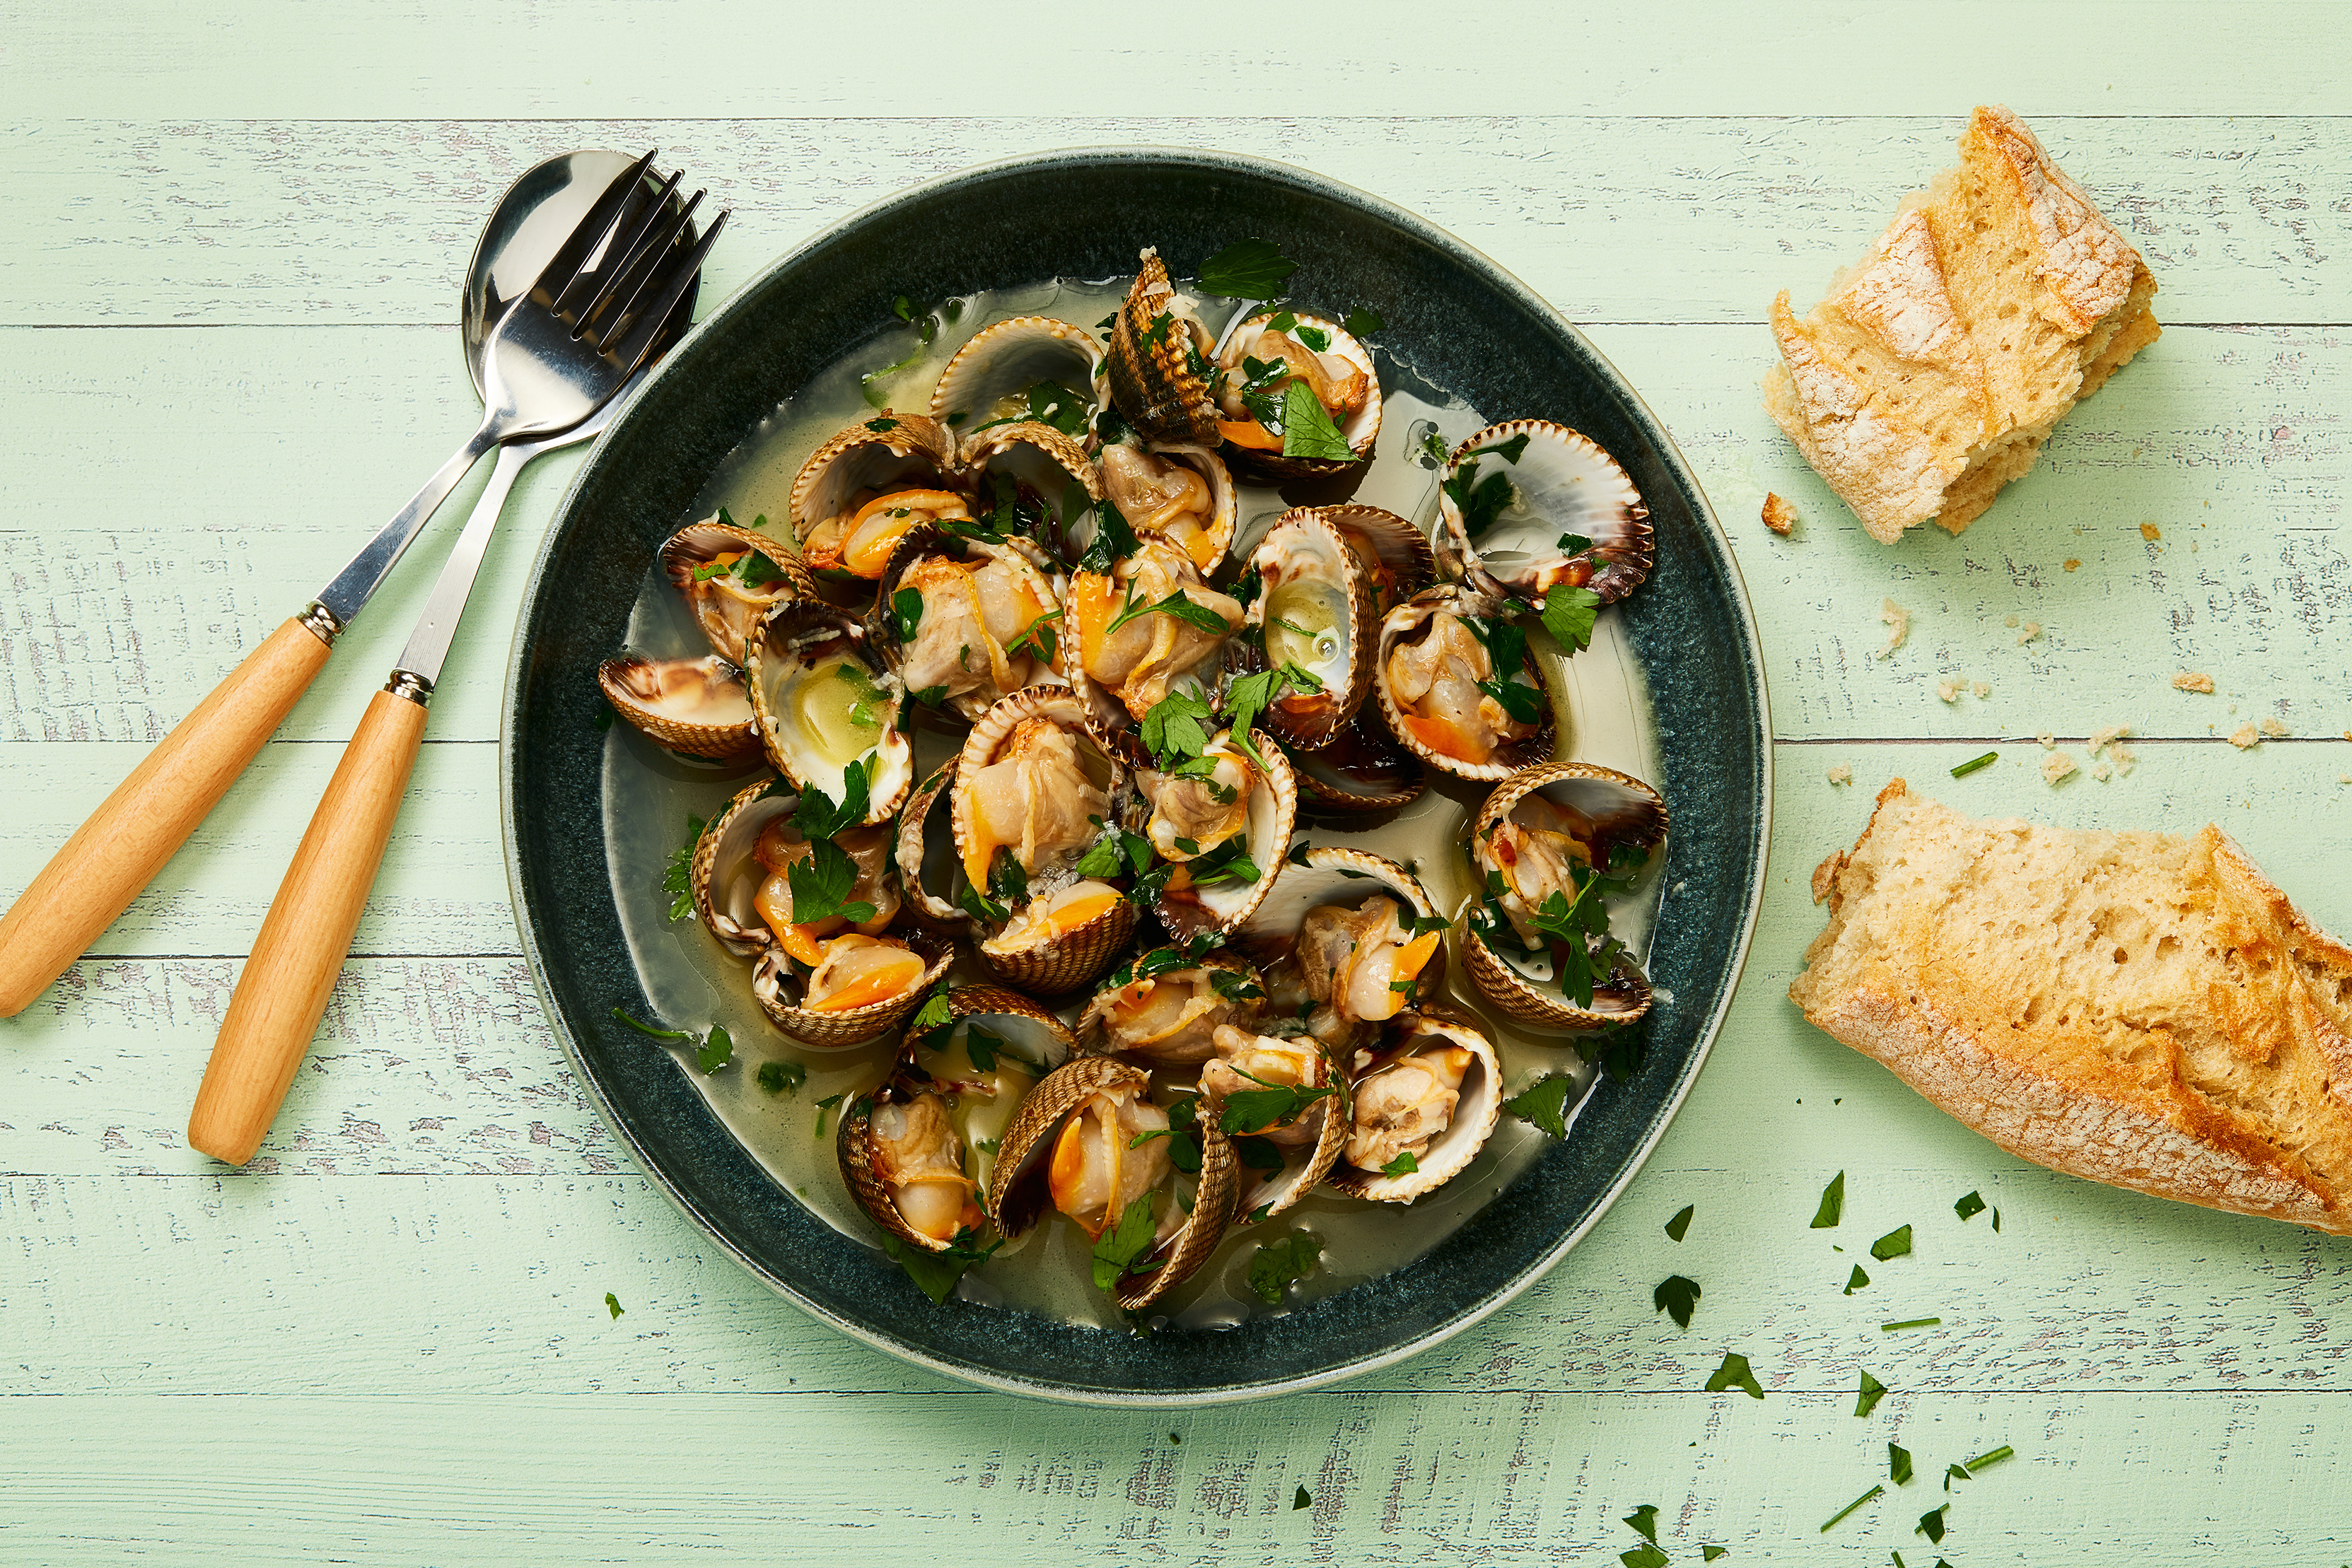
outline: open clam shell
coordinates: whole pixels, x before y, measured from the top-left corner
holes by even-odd
[[[804,556],[821,559],[839,555],[850,537],[849,524],[864,505],[860,497],[909,492],[951,492],[962,489],[956,436],[944,425],[925,414],[886,412],[837,432],[812,455],[796,476],[790,496],[789,520]],[[885,535],[876,547],[884,559],[896,537]],[[865,575],[879,571],[880,559]]]
[[[1495,831],[1531,795],[1542,795],[1552,808],[1544,814],[1581,844],[1589,863],[1607,868],[1620,845],[1648,853],[1663,841],[1669,823],[1664,803],[1653,788],[1636,778],[1591,763],[1563,762],[1526,770],[1497,788],[1480,809],[1468,844],[1476,880],[1482,884],[1496,866]],[[1553,981],[1548,959],[1497,950],[1471,921],[1465,924],[1463,960],[1480,993],[1499,1010],[1524,1022],[1561,1030],[1596,1030],[1634,1022],[1649,1010],[1653,995],[1646,978],[1628,956],[1620,953],[1605,983],[1595,987],[1591,1008],[1580,1007]]]
[[[1163,539],[1142,540],[1134,553],[1114,563],[1108,575],[1083,570],[1073,574],[1062,599],[1066,612],[1059,631],[1062,674],[1086,707],[1089,721],[1100,735],[1112,736],[1135,724],[1171,690],[1180,689],[1208,696],[1234,655],[1234,636],[1246,619],[1246,610],[1231,595],[1206,583],[1181,550]],[[1135,615],[1117,633],[1108,630],[1130,599],[1139,604],[1159,602],[1178,592],[1192,606],[1211,612],[1225,624],[1225,634],[1213,637],[1194,622],[1160,613]],[[1089,637],[1097,638],[1094,667],[1118,666],[1119,660],[1135,654],[1114,689],[1089,670]]]
[[[1293,852],[1278,880],[1234,937],[1234,945],[1261,966],[1272,991],[1276,971],[1291,955],[1308,912],[1318,907],[1359,908],[1371,895],[1387,895],[1400,903],[1401,919],[1438,917],[1440,914],[1416,876],[1392,860],[1353,848],[1321,846]],[[1446,963],[1443,942],[1419,972],[1406,1006],[1415,1006],[1442,993]]]
[[[1193,302],[1177,291],[1155,249],[1142,251],[1138,277],[1114,319],[1102,363],[1110,394],[1121,416],[1149,443],[1213,447],[1219,444],[1218,410],[1210,387],[1212,337],[1199,319]]]
[[[939,378],[929,404],[929,416],[949,427],[970,434],[982,424],[1030,418],[1035,410],[1028,392],[1042,384],[1075,394],[1090,404],[1103,354],[1092,333],[1075,324],[1040,315],[999,321],[981,330],[957,351]]]
[[[738,957],[754,957],[774,945],[774,936],[752,903],[765,873],[753,859],[759,836],[772,821],[793,815],[798,799],[783,780],[771,777],[748,785],[703,829],[689,864],[688,886],[698,915],[715,939]]]
[[[1381,611],[1370,573],[1357,551],[1323,512],[1316,508],[1296,508],[1281,516],[1251,555],[1250,565],[1259,575],[1262,590],[1245,609],[1244,634],[1236,649],[1236,663],[1254,671],[1292,663],[1320,683],[1320,690],[1302,691],[1287,686],[1260,715],[1260,723],[1289,746],[1310,753],[1330,744],[1352,722],[1371,691]]]
[[[726,758],[754,755],[761,749],[760,737],[740,669],[719,656],[663,660],[626,654],[605,660],[598,668],[598,684],[611,707],[634,727],[667,748],[696,757]]]
[[[1490,1040],[1466,1019],[1441,1009],[1427,1008],[1400,1016],[1388,1032],[1378,1053],[1351,1065],[1350,1076],[1356,1115],[1379,1114],[1382,1108],[1371,1080],[1416,1052],[1434,1047],[1459,1047],[1471,1054],[1446,1125],[1417,1157],[1415,1170],[1392,1176],[1355,1166],[1343,1155],[1326,1179],[1328,1185],[1347,1196],[1374,1201],[1409,1203],[1451,1181],[1469,1165],[1491,1135],[1498,1119],[1503,1097],[1501,1067]]]
[[[1377,613],[1382,615],[1390,609],[1426,589],[1437,580],[1436,559],[1430,538],[1405,518],[1391,511],[1366,504],[1346,503],[1313,508],[1354,549],[1371,579]]]
[[[1288,760],[1267,735],[1252,731],[1253,746],[1265,766],[1262,771],[1250,762],[1227,731],[1212,740],[1202,755],[1230,758],[1250,770],[1253,785],[1242,805],[1246,813],[1244,853],[1256,875],[1248,881],[1228,879],[1179,888],[1164,885],[1152,906],[1162,925],[1180,942],[1231,932],[1246,921],[1276,886],[1283,871],[1296,820],[1297,786]],[[1154,810],[1144,831],[1156,841],[1168,834],[1152,831],[1158,822],[1157,800],[1147,800]],[[1159,848],[1163,859],[1182,852],[1171,846]],[[1216,845],[1207,845],[1200,860],[1214,852]],[[1183,789],[1181,782],[1162,788]]]
[[[1591,440],[1568,427],[1542,420],[1517,420],[1490,426],[1473,434],[1454,450],[1444,471],[1436,549],[1447,576],[1466,578],[1478,590],[1538,605],[1557,583],[1591,588],[1604,604],[1622,598],[1643,581],[1653,566],[1654,532],[1640,494],[1617,463]]]
[[[1054,923],[1063,905],[1091,897],[1107,884],[1082,881],[1061,890],[1032,898],[1030,906],[974,946],[982,967],[1005,984],[1040,997],[1062,996],[1082,988],[1105,970],[1132,939],[1139,915],[1135,904],[1122,897],[1089,918],[1070,925]]]
[[[1162,538],[1184,551],[1204,578],[1216,572],[1232,543],[1237,520],[1237,493],[1228,466],[1212,447],[1186,445],[1143,446],[1121,443],[1103,447],[1097,457],[1105,494],[1139,538]]]
[[[688,605],[715,653],[735,664],[745,660],[745,644],[770,607],[783,600],[816,597],[816,587],[804,564],[780,541],[723,520],[723,513],[683,528],[665,543],[659,554],[664,572]]]
[[[1088,1053],[1115,1055],[1160,1067],[1198,1065],[1214,1054],[1213,1034],[1218,1024],[1241,1024],[1255,1014],[1265,993],[1255,968],[1236,951],[1221,947],[1192,962],[1172,946],[1144,954],[1110,974],[1077,1019],[1076,1039]]]
[[[1278,481],[1333,476],[1358,469],[1372,455],[1381,419],[1381,395],[1371,350],[1337,322],[1305,313],[1283,312],[1295,316],[1297,325],[1282,335],[1288,340],[1287,357],[1312,357],[1328,378],[1338,379],[1361,374],[1366,391],[1361,403],[1334,423],[1354,455],[1352,461],[1286,455],[1278,448],[1267,450],[1227,439],[1223,449],[1227,459],[1237,470]],[[1217,362],[1222,373],[1237,385],[1244,377],[1244,362],[1277,312],[1261,309],[1230,329]],[[1320,333],[1326,345],[1318,350],[1301,333]],[[1255,421],[1245,419],[1241,423],[1255,430]]]
[[[899,816],[894,855],[908,912],[922,924],[940,932],[957,935],[971,932],[975,922],[959,901],[964,884],[950,818],[952,783],[958,767],[952,758],[915,788]]]
[[[1457,584],[1443,583],[1392,609],[1381,623],[1375,675],[1379,711],[1392,735],[1424,764],[1463,779],[1493,782],[1551,759],[1557,733],[1551,693],[1540,666],[1512,618],[1515,601],[1468,591]],[[1537,716],[1531,730],[1510,739],[1486,727],[1478,716],[1495,702],[1460,681],[1447,680],[1410,703],[1403,701],[1395,678],[1399,653],[1435,633],[1444,617],[1499,638],[1516,639],[1520,651],[1516,669],[1536,691]],[[1443,711],[1448,691],[1457,699],[1459,711]],[[1491,679],[1513,681],[1513,672],[1496,668]]]
[[[1418,760],[1389,734],[1384,726],[1369,713],[1361,713],[1321,749],[1293,758],[1301,810],[1337,817],[1353,817],[1399,809],[1418,798],[1426,788],[1426,776]]]
[[[1257,1134],[1234,1130],[1225,1135],[1234,1139],[1263,1137],[1284,1157],[1280,1167],[1264,1171],[1250,1164],[1250,1155],[1242,1146],[1235,1147],[1242,1186],[1235,1207],[1256,1222],[1278,1217],[1307,1197],[1335,1168],[1347,1145],[1352,1122],[1349,1085],[1346,1075],[1310,1035],[1284,1038],[1253,1037],[1251,1049],[1290,1057],[1303,1071],[1267,1073],[1254,1064],[1247,1070],[1268,1083],[1294,1083],[1304,1089],[1328,1088],[1330,1093],[1308,1104],[1291,1126],[1312,1117],[1315,1130],[1312,1141],[1298,1143],[1280,1136],[1279,1129],[1261,1129]],[[1224,1129],[1226,1092],[1221,1082],[1247,1091],[1255,1086],[1245,1079],[1230,1079],[1202,1064],[1200,1120]],[[1218,1058],[1231,1064],[1240,1059],[1221,1049]]]
[[[781,602],[769,612],[749,645],[750,657],[745,673],[762,744],[771,763],[797,789],[818,789],[837,804],[844,800],[845,773],[852,765],[869,770],[867,823],[883,821],[897,811],[913,785],[913,755],[898,720],[905,696],[898,678],[882,662],[865,627],[849,612],[817,601]]]
[[[968,720],[976,720],[1002,697],[1029,685],[1063,684],[1058,663],[1041,650],[1049,645],[1058,653],[1059,598],[1055,583],[1027,552],[1009,545],[956,538],[925,525],[910,530],[899,542],[882,575],[867,629],[882,659],[911,696],[940,688],[928,706],[946,706]],[[911,637],[899,595],[913,590]]]
[[[1075,543],[1103,495],[1101,476],[1080,442],[1050,425],[1034,422],[1014,422],[975,432],[963,444],[961,455],[962,477],[973,494],[972,513],[976,521],[1013,539],[1029,541],[1045,559],[1065,563],[1075,559],[1079,547]]]
[[[923,972],[904,991],[887,999],[862,1006],[834,1010],[807,1008],[792,998],[803,994],[801,981],[781,946],[772,945],[759,955],[751,977],[751,994],[768,1018],[779,1030],[807,1046],[823,1050],[844,1049],[867,1041],[897,1026],[917,1009],[935,982],[944,974],[955,957],[952,945],[924,930],[894,933],[889,940],[900,942],[924,960]]]

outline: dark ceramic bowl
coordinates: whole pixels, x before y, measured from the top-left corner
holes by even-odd
[[[804,1310],[862,1341],[959,1378],[1020,1393],[1097,1403],[1208,1403],[1315,1386],[1385,1365],[1465,1330],[1557,1264],[1630,1181],[1692,1082],[1730,1004],[1763,889],[1770,794],[1766,698],[1757,633],[1725,536],[1666,432],[1599,353],[1539,298],[1478,253],[1408,213],[1307,172],[1229,153],[1127,149],[1049,153],[972,170],[880,202],[773,264],[689,334],[590,454],[547,537],[518,626],[507,696],[502,780],[506,843],[521,939],[557,1034],[614,1131],[679,1207],[744,1266]],[[1657,536],[1654,582],[1617,609],[1653,695],[1672,834],[1649,967],[1662,998],[1643,1030],[1638,1066],[1598,1082],[1571,1131],[1473,1219],[1410,1266],[1288,1312],[1223,1332],[1171,1331],[1143,1339],[921,1295],[882,1252],[847,1241],[772,1182],[674,1064],[610,1020],[614,1005],[644,1005],[609,888],[600,822],[597,663],[621,643],[646,561],[721,461],[793,389],[874,333],[895,294],[934,298],[1058,275],[1097,278],[1131,273],[1142,244],[1196,261],[1242,235],[1264,236],[1291,256],[1311,256],[1333,297],[1380,302],[1394,351],[1495,419],[1541,414],[1582,429],[1619,459],[1649,502]]]

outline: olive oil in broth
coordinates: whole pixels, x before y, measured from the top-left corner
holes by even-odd
[[[622,723],[611,726],[604,752],[603,808],[614,901],[657,1026],[698,1030],[723,1025],[735,1044],[731,1061],[704,1075],[688,1048],[671,1052],[723,1123],[775,1180],[854,1243],[879,1248],[880,1233],[846,1193],[833,1141],[842,1103],[884,1081],[900,1042],[898,1030],[849,1051],[810,1050],[777,1031],[750,997],[750,964],[728,955],[687,908],[678,919],[666,876],[693,820],[713,818],[766,764],[714,764],[672,755]],[[1261,1227],[1237,1226],[1208,1265],[1156,1308],[1155,1322],[1211,1328],[1280,1312],[1408,1264],[1465,1222],[1542,1154],[1549,1138],[1507,1113],[1472,1166],[1410,1208],[1318,1194]],[[933,383],[957,349],[985,326],[1020,315],[1045,315],[1090,328],[1118,308],[1129,279],[1101,283],[1064,280],[948,301],[930,344],[898,322],[789,395],[720,465],[678,527],[721,508],[792,549],[787,497],[801,464],[831,434],[885,408],[927,410]],[[1656,779],[1657,758],[1648,693],[1614,616],[1601,616],[1591,649],[1567,660],[1538,628],[1529,634],[1555,693],[1561,754]],[[1437,473],[1423,440],[1432,430],[1449,447],[1487,423],[1485,415],[1416,375],[1412,365],[1375,344],[1384,409],[1376,454],[1352,500],[1398,512],[1428,531],[1437,517]],[[1072,1223],[1052,1213],[1033,1233],[964,1276],[958,1294],[974,1302],[1111,1329],[1123,1326],[1115,1305],[1091,1284],[1090,1243]],[[1297,841],[1363,847],[1412,867],[1442,913],[1457,915],[1474,890],[1462,834],[1486,791],[1434,774],[1430,790],[1393,817],[1357,831],[1302,821]],[[1572,1077],[1571,1118],[1594,1074],[1565,1038],[1535,1033],[1493,1011],[1466,979],[1450,936],[1447,989],[1452,1006],[1479,1020],[1496,1042],[1510,1094],[1548,1074]],[[707,646],[657,565],[650,562],[629,627],[628,648],[654,657],[698,655]],[[1297,1229],[1322,1242],[1320,1265],[1276,1306],[1262,1303],[1245,1282],[1255,1248]],[[1612,928],[1642,960],[1659,904],[1658,860],[1612,912]],[[1240,484],[1234,559],[1244,557],[1286,505],[1270,486]],[[954,754],[962,734],[924,711],[916,728],[918,778]],[[1010,1107],[960,1106],[968,1141],[994,1138]],[[805,1081],[786,1092],[762,1090],[758,1069],[770,1061],[804,1068]],[[1212,298],[1202,308],[1211,330],[1222,330],[1232,307]],[[953,974],[958,985],[985,978],[965,956]],[[1061,1010],[1074,1019],[1085,994]]]

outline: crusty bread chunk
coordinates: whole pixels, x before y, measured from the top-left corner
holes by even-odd
[[[1785,289],[1774,300],[1770,319],[1781,359],[1763,379],[1766,408],[1874,537],[1888,543],[1931,517],[1955,535],[1989,506],[2000,486],[2030,469],[2055,422],[2160,332],[2148,307],[2157,287],[2142,259],[2049,157],[2029,129],[2006,109],[1979,107],[1960,141],[1960,165],[1910,198],[1859,265],[1839,277],[1826,298],[1801,319],[1791,311]]]
[[[1790,993],[1813,1024],[1887,1066],[1932,1103],[2011,1153],[2062,1172],[2192,1203],[2352,1234],[2352,949],[2307,922],[2216,827],[2187,838],[2157,832],[2064,831],[2012,821],[1977,821],[1908,791],[1900,779],[1887,786],[1861,840],[1814,873],[1831,916]]]

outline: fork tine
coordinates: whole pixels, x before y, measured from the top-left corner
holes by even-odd
[[[668,272],[662,292],[645,308],[637,313],[634,324],[617,345],[601,345],[602,351],[631,371],[640,364],[669,317],[696,279],[704,260],[730,216],[724,209],[717,214],[691,251]]]
[[[592,271],[583,267],[566,286],[553,306],[556,315],[575,324],[587,321],[611,288],[611,280],[620,275],[640,252],[646,231],[660,221],[683,174],[682,168],[673,173],[631,218],[625,204],[622,227],[603,248],[602,265]]]
[[[529,294],[551,305],[565,290],[625,211],[627,199],[655,161],[659,149],[652,149],[625,174],[615,179],[558,248],[534,283]]]
[[[660,265],[667,256],[677,235],[683,231],[707,192],[698,190],[669,221],[659,239],[649,242],[640,255],[632,257],[626,274],[614,276],[609,291],[616,298],[614,313],[608,320],[604,335],[608,337],[638,308],[639,304],[667,274]],[[625,285],[626,294],[619,292]]]

